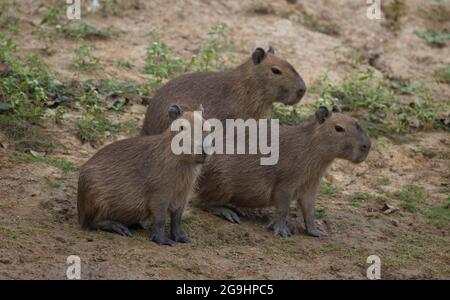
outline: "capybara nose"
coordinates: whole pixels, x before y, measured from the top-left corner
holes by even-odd
[[[370,150],[371,144],[370,140],[368,140],[364,142],[361,146],[361,151],[368,152]]]
[[[297,92],[297,97],[300,99],[303,97],[306,92],[306,88],[304,87],[300,88]]]

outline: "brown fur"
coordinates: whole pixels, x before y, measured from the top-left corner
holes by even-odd
[[[324,233],[315,228],[314,219],[316,191],[322,176],[330,164],[337,158],[345,159],[357,163],[365,160],[370,148],[370,141],[366,134],[352,118],[337,112],[332,114],[322,107],[316,112],[316,116],[311,118],[302,126],[280,126],[280,158],[278,164],[271,166],[260,166],[260,155],[214,155],[206,165],[200,179],[198,198],[200,206],[214,212],[214,208],[219,208],[229,205],[237,207],[259,208],[273,206],[277,208],[277,215],[272,225],[274,232],[286,237],[291,234],[286,226],[289,207],[292,200],[297,200],[303,211],[307,231],[312,235],[319,236]],[[336,132],[336,126],[341,126],[346,132]]]
[[[272,48],[268,53],[258,47],[251,58],[233,70],[222,72],[191,73],[180,76],[170,81],[159,90],[149,104],[141,134],[146,135],[159,134],[167,128],[170,123],[165,112],[172,103],[177,103],[186,111],[192,110],[201,103],[209,108],[204,118],[216,118],[222,121],[228,118],[241,118],[245,119],[252,118],[259,119],[271,112],[272,103],[278,101],[287,104],[294,104],[300,101],[305,92],[306,88],[302,79],[292,66],[287,62],[275,56]],[[283,74],[277,75],[272,72],[273,67],[279,69]]]
[[[78,209],[79,221],[82,227],[88,229],[100,229],[130,235],[126,227],[143,222],[148,219],[152,220],[152,239],[161,244],[174,244],[164,236],[164,227],[166,214],[169,210],[173,222],[179,221],[188,197],[192,190],[199,171],[197,156],[193,155],[174,155],[171,150],[171,143],[173,136],[178,132],[173,132],[168,129],[159,135],[136,137],[115,142],[101,149],[81,168],[78,186]],[[186,242],[190,240],[181,233],[172,230],[172,237],[175,241]],[[181,116],[193,125],[193,113],[186,113]]]

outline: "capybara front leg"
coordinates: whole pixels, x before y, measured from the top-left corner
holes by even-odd
[[[189,237],[184,234],[181,228],[182,215],[184,210],[184,206],[171,212],[171,239],[176,242],[185,243],[191,243],[192,241]]]
[[[316,193],[317,187],[311,187],[299,199],[300,205],[302,209],[304,218],[306,230],[309,235],[316,237],[326,236],[328,234],[324,230],[317,228],[315,224],[315,203]]]
[[[288,238],[293,235],[287,225],[287,220],[289,212],[289,206],[291,202],[292,198],[291,193],[285,191],[282,187],[278,187],[274,193],[273,197],[276,204],[276,214],[274,220],[269,224],[268,228],[273,231],[274,235],[278,235],[284,238]]]

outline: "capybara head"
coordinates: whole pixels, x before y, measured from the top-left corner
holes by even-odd
[[[367,158],[371,145],[370,140],[365,132],[354,119],[346,115],[342,114],[337,106],[334,106],[331,113],[327,108],[322,106],[316,111],[315,116],[318,123],[317,129],[319,138],[324,139],[321,141],[327,145],[326,150],[330,155],[334,157],[348,160],[354,163],[360,163]]]
[[[258,47],[252,54],[253,68],[254,75],[260,83],[260,88],[264,90],[268,97],[270,99],[290,105],[298,103],[304,95],[306,91],[306,86],[303,80],[291,64],[286,61],[275,56],[274,50],[271,46],[268,51]]]
[[[209,142],[205,142],[205,138],[208,133],[205,129],[210,127],[206,120],[203,119],[202,115],[204,110],[202,104],[194,112],[184,112],[180,106],[174,104],[169,109],[169,117],[172,122],[171,126],[172,138],[171,146],[173,154],[180,155],[182,160],[198,163],[204,163],[208,155],[211,145]]]

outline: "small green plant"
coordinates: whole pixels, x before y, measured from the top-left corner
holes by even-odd
[[[54,120],[55,120],[55,124],[60,125],[64,124],[65,120],[64,119],[64,114],[66,113],[66,109],[62,106],[60,106],[55,109]]]
[[[108,131],[113,134],[118,132],[119,130],[118,126],[111,123],[111,121],[104,116],[103,113],[98,105],[89,105],[85,110],[81,119],[79,120],[77,125],[79,138],[84,142],[92,143],[96,140],[104,135],[106,131]]]
[[[331,183],[326,182],[322,181],[319,187],[319,191],[321,195],[329,196],[333,196],[339,193],[339,189],[334,185]]]
[[[375,201],[379,204],[382,204],[383,205],[387,203],[388,201],[388,197],[385,195],[378,195],[375,197]]]
[[[423,187],[412,184],[409,184],[404,186],[399,190],[393,193],[394,197],[402,201],[401,207],[406,210],[412,213],[421,211],[419,205],[425,200],[426,196],[425,190]]]
[[[350,199],[350,204],[354,206],[358,206],[359,205],[363,202],[365,202],[370,199],[371,195],[367,192],[357,192],[353,194]]]
[[[390,181],[389,177],[385,176],[378,176],[380,177],[376,177],[376,184],[379,186],[385,186],[390,185],[391,182]]]
[[[316,208],[315,216],[317,219],[321,219],[325,218],[327,214],[325,209],[323,208],[318,208],[317,210]]]
[[[47,182],[50,187],[55,189],[59,189],[62,186],[63,182],[62,180],[56,179],[48,179],[47,177]]]
[[[272,114],[272,118],[277,119],[279,120],[280,124],[295,125],[302,123],[307,117],[307,112],[302,110],[302,106],[298,105],[291,106],[287,106],[282,104],[276,103],[273,107]]]
[[[178,57],[174,57],[172,53],[172,49],[164,43],[157,41],[151,44],[147,49],[147,61],[145,67],[145,73],[152,75],[154,81],[157,85],[161,85],[164,80],[175,74],[183,69],[183,63],[182,59]]]
[[[52,76],[46,65],[41,61],[40,57],[33,55],[21,56],[17,54],[18,47],[14,41],[4,33],[0,33],[0,108],[2,112],[0,115],[0,128],[9,137],[15,140],[25,139],[31,141],[30,137],[37,135],[41,136],[38,131],[40,130],[38,126],[45,112],[45,104],[54,95],[63,93],[64,87],[54,83]]]
[[[333,36],[338,36],[340,31],[340,29],[338,25],[337,24],[326,21],[319,21],[312,16],[312,15],[305,13],[304,13],[299,17],[298,22],[304,26],[314,31]]]
[[[72,172],[77,170],[76,166],[72,163],[65,160],[59,159],[52,159],[47,157],[43,157],[35,156],[28,154],[20,152],[14,152],[12,158],[13,156],[14,161],[20,163],[30,163],[34,162],[43,163],[52,166],[61,170],[65,173],[67,173]]]
[[[420,38],[424,39],[425,41],[431,45],[440,47],[444,47],[446,44],[450,39],[450,33],[443,33],[441,34],[434,31],[424,31],[414,30],[414,34]]]
[[[41,21],[40,24],[41,25],[45,24],[54,26],[55,25],[59,24],[60,20],[61,12],[59,8],[57,7],[49,7],[47,13]]]
[[[224,53],[231,52],[233,45],[229,39],[227,35],[228,27],[222,24],[220,25],[209,28],[208,33],[208,37],[204,46],[202,50],[198,56],[193,56],[189,65],[188,68],[192,69],[196,71],[216,71],[223,70],[227,59]],[[232,59],[231,57],[228,59]]]
[[[339,104],[344,111],[350,111],[357,115],[360,122],[372,135],[377,136],[381,134],[400,133],[405,133],[412,129],[420,129],[445,128],[439,118],[440,112],[444,112],[450,110],[450,102],[446,101],[439,101],[435,99],[432,92],[423,84],[407,88],[404,85],[398,86],[399,83],[393,84],[388,78],[376,79],[372,69],[369,68],[365,69],[359,69],[351,73],[349,77],[340,84],[336,84],[331,81],[327,73],[319,77],[319,85],[314,89],[320,96],[319,100],[312,106],[316,108],[323,105],[329,108],[334,104]],[[397,93],[405,93],[407,89],[413,91],[416,101],[407,104],[399,101]],[[418,120],[412,124],[411,120]]]
[[[401,0],[394,0],[385,5],[384,4],[383,2],[382,6],[382,10],[384,14],[386,20],[385,24],[388,28],[395,29],[399,29],[401,24],[400,23],[400,19],[405,15],[407,10],[406,7],[405,1]]]
[[[443,83],[450,84],[450,65],[449,65],[446,67],[440,68],[435,71],[433,75],[434,80],[439,83]]]
[[[74,50],[75,58],[73,62],[73,67],[74,65],[75,69],[84,71],[91,70],[98,66],[99,62],[99,59],[93,54],[92,49],[92,48],[88,46],[82,46]]]
[[[426,215],[430,223],[438,227],[450,226],[450,195],[447,200],[447,204],[446,205],[442,207],[438,206],[430,207]]]
[[[94,40],[99,39],[104,40],[108,39],[112,37],[112,32],[109,30],[101,30],[89,24],[82,21],[77,22],[70,22],[64,25],[57,27],[58,33],[60,37],[69,39],[78,40]]]
[[[118,67],[122,69],[130,70],[134,68],[135,66],[136,65],[132,63],[134,62],[124,60],[120,60],[116,62],[117,67]]]

